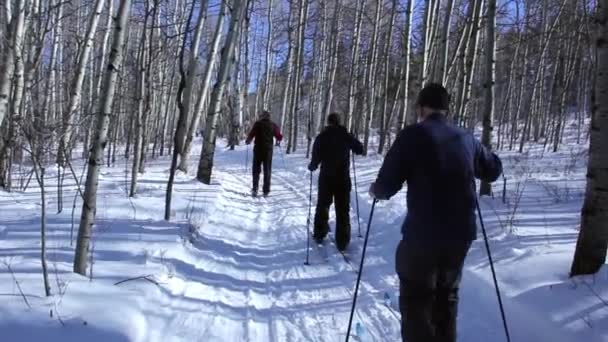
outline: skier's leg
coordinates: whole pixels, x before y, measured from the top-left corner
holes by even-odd
[[[397,248],[396,259],[396,266],[400,282],[400,294],[399,303],[402,316],[401,327],[401,332],[403,341],[412,342],[435,342],[435,329],[432,322],[433,306],[435,289],[436,275],[434,257],[431,253],[427,253],[423,248],[408,245],[402,240]]]
[[[336,217],[336,240],[337,248],[341,251],[346,250],[350,241],[351,232],[350,217],[349,213],[350,209],[350,189],[346,188],[336,189],[334,193]]]
[[[433,311],[433,321],[436,328],[437,341],[455,342],[456,338],[458,295],[459,285],[465,258],[470,247],[470,243],[458,244],[445,248],[439,264],[436,295]]]
[[[268,195],[270,191],[271,181],[272,166],[273,150],[271,149],[266,153],[263,166],[264,178],[263,191],[264,195]]]
[[[332,195],[328,186],[327,187],[327,183],[320,178],[318,186],[318,197],[315,215],[314,220],[314,231],[313,235],[315,239],[320,240],[324,238],[327,234],[329,230],[329,209],[332,203]]]
[[[260,172],[261,174],[262,159],[259,151],[254,150],[253,157],[253,164],[252,171],[253,179],[252,192],[257,193],[259,182]]]

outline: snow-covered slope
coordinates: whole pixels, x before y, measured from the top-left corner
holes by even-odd
[[[26,192],[0,193],[0,329],[2,341],[296,341],[342,341],[345,336],[362,242],[357,236],[356,211],[352,210],[353,238],[350,253],[355,265],[346,264],[340,254],[330,248],[328,262],[312,247],[309,266],[303,264],[306,257],[309,178],[303,153],[285,155],[275,149],[272,195],[267,199],[248,197],[251,178],[245,164],[247,149],[242,147],[233,152],[218,148],[212,186],[205,186],[182,174],[178,176],[174,198],[174,219],[170,222],[163,221],[164,191],[169,162],[163,158],[152,161],[140,181],[138,197],[130,200],[126,197],[125,165],[103,169],[92,256],[94,280],[71,274],[73,251],[71,244],[72,208],[75,192],[74,179],[67,179],[63,213],[57,214],[55,177],[49,169],[48,255],[54,297],[44,298],[39,253],[39,191],[32,183]],[[584,180],[584,158],[579,156],[579,148],[551,155],[534,148],[527,157],[503,152],[507,168],[507,204],[502,204],[502,183],[495,186],[496,198],[482,201],[513,341],[608,341],[607,272],[592,278],[566,278],[575,244]],[[359,326],[357,339],[372,341],[399,341],[399,313],[386,305],[385,293],[394,300],[399,285],[394,270],[394,251],[400,237],[400,225],[404,215],[405,193],[401,193],[389,202],[380,202],[374,216],[355,319]],[[459,322],[460,341],[502,341],[504,336],[483,240],[476,241],[468,258],[462,286]],[[375,176],[382,159],[374,155],[357,159],[358,197],[361,210],[361,229],[365,231],[371,204],[366,191]],[[82,202],[76,200],[75,230]],[[19,287],[25,295],[31,309],[21,296]]]

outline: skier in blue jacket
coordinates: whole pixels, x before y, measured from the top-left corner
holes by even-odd
[[[471,133],[448,123],[446,117],[449,106],[449,95],[446,89],[438,84],[428,84],[419,94],[416,107],[420,122],[407,127],[401,131],[387,154],[376,180],[370,187],[370,196],[380,200],[389,199],[399,191],[406,181],[408,186],[407,199],[407,215],[402,227],[402,239],[398,246],[396,254],[396,268],[400,281],[400,307],[402,315],[402,339],[409,342],[456,342],[456,322],[459,285],[465,258],[477,233],[475,210],[476,206],[475,178],[490,182],[496,181],[502,172],[502,164],[499,158],[484,147]]]

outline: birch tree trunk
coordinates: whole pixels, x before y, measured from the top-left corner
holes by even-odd
[[[270,91],[271,75],[273,66],[272,53],[272,45],[273,23],[272,12],[273,14],[273,0],[268,0],[268,22],[266,46],[265,76],[263,91],[263,106],[264,110],[269,110],[269,102],[271,93]]]
[[[147,90],[146,63],[147,60],[146,55],[148,40],[148,34],[147,34],[149,15],[149,8],[146,8],[146,13],[143,26],[141,39],[138,56],[137,67],[137,110],[133,132],[135,135],[135,141],[133,147],[133,162],[131,172],[131,182],[129,196],[133,197],[136,195],[138,176],[141,159],[141,151],[143,147],[144,126],[143,119],[146,105],[144,102]]]
[[[384,76],[383,89],[384,93],[383,100],[383,105],[380,119],[379,128],[380,132],[378,148],[378,154],[382,154],[385,146],[388,127],[386,123],[389,121],[387,117],[388,115],[388,93],[390,74],[390,51],[392,43],[393,28],[394,26],[398,2],[397,0],[393,0],[389,22],[389,28],[386,39],[385,46],[383,53],[384,59]]]
[[[86,72],[86,65],[89,60],[90,53],[93,47],[94,38],[96,31],[103,9],[105,2],[104,0],[96,0],[95,6],[90,18],[84,40],[82,50],[79,55],[78,61],[75,69],[76,73],[71,86],[70,97],[70,101],[68,106],[68,110],[64,113],[63,124],[63,133],[58,152],[58,165],[63,166],[66,160],[70,160],[71,150],[71,143],[73,131],[75,124],[76,112],[81,102],[82,94],[82,90]]]
[[[123,47],[125,39],[131,4],[131,0],[121,0],[117,18],[115,22],[114,35],[110,57],[105,77],[102,95],[98,113],[95,134],[91,145],[83,203],[74,262],[74,272],[86,276],[87,264],[87,256],[91,239],[93,225],[95,220],[97,192],[100,169],[103,164],[103,151],[107,142],[108,128],[119,71],[122,67],[123,55]]]
[[[360,58],[359,54],[360,36],[361,27],[363,15],[363,11],[365,0],[358,0],[357,2],[355,24],[353,34],[351,53],[351,62],[348,92],[348,98],[346,115],[345,120],[345,125],[348,131],[353,131],[353,114],[355,102],[355,93],[356,89],[355,87],[357,83],[355,78],[358,77],[359,60]]]
[[[331,37],[333,38],[330,44],[330,50],[328,69],[329,74],[327,77],[327,82],[323,107],[322,116],[319,121],[320,125],[322,126],[322,124],[330,113],[333,100],[334,90],[334,85],[338,62],[339,45],[340,37],[342,14],[342,0],[335,0],[335,8],[333,20],[332,33]]]
[[[214,33],[213,40],[211,47],[207,56],[207,62],[202,80],[202,85],[200,89],[198,99],[193,114],[193,118],[190,122],[186,138],[181,155],[180,165],[182,163],[187,170],[192,146],[192,142],[196,131],[199,125],[200,120],[203,113],[203,106],[207,104],[207,97],[211,83],[211,79],[217,60],[218,52],[222,35],[223,28],[225,20],[227,7],[226,0],[221,0],[221,6]]]
[[[287,21],[288,40],[287,65],[287,71],[284,90],[283,93],[283,99],[279,122],[279,127],[281,132],[284,132],[285,119],[287,115],[289,119],[290,107],[290,102],[291,98],[289,94],[292,84],[294,62],[295,58],[294,47],[295,44],[294,31],[292,23],[293,17],[294,19],[293,0],[290,4],[289,14]]]
[[[438,60],[437,62],[439,67],[437,75],[436,81],[444,85],[447,81],[448,59],[449,48],[450,30],[451,20],[453,8],[453,4],[454,0],[447,0],[446,9],[445,15],[441,32],[440,41],[440,45],[438,51]]]
[[[367,155],[368,151],[371,126],[373,119],[373,115],[375,111],[376,77],[376,65],[378,46],[378,39],[381,19],[382,7],[383,3],[377,1],[376,5],[374,25],[368,63],[368,72],[366,78],[366,82],[368,89],[366,96],[366,108],[363,121],[364,123],[364,139],[363,143],[364,147],[364,155]]]
[[[492,136],[494,116],[495,75],[495,58],[496,52],[495,45],[496,9],[496,0],[487,0],[486,29],[485,73],[484,92],[484,105],[482,125],[483,127],[482,131],[481,142],[488,150],[492,150]],[[480,185],[480,195],[491,195],[492,190],[491,183],[482,181]]]
[[[597,12],[598,34],[595,42],[597,54],[597,77],[595,86],[594,103],[592,115],[588,170],[586,191],[582,211],[581,226],[570,274],[572,276],[595,273],[605,264],[608,245],[608,137],[607,131],[608,127],[608,0],[598,0]]]
[[[3,61],[0,65],[0,129],[2,126],[9,109],[8,106],[11,88],[11,77],[14,67],[14,50],[12,41],[13,37],[14,28],[17,21],[13,18],[11,10],[9,9],[10,1],[4,2],[4,7],[1,11],[0,15],[6,14],[6,21],[7,25],[3,28],[6,31],[2,41],[3,45],[1,57]],[[3,149],[4,144],[9,143],[0,141],[0,149]]]
[[[414,0],[408,0],[405,13],[406,19],[403,36],[402,60],[403,64],[400,80],[403,93],[402,106],[398,122],[398,129],[403,129],[408,121],[409,101],[410,54],[411,44],[411,30],[414,5]],[[414,118],[409,120],[411,122],[415,121],[415,115],[409,115]]]
[[[436,4],[437,0],[426,0],[425,13],[423,21],[423,40],[422,44],[423,48],[422,60],[420,70],[421,75],[420,79],[422,88],[426,85],[428,78],[429,72],[429,63],[431,51],[431,47],[433,42],[433,24],[435,11],[434,11]]]
[[[293,97],[292,97],[290,113],[290,125],[286,153],[295,152],[297,147],[298,123],[298,119],[299,104],[301,89],[300,80],[302,76],[304,51],[304,37],[306,21],[308,9],[308,0],[300,0],[298,9],[299,9],[296,43],[294,67],[294,74],[292,85]]]
[[[221,111],[223,94],[229,81],[229,76],[234,63],[234,49],[235,45],[238,40],[238,31],[249,0],[236,0],[233,4],[231,22],[224,46],[222,50],[220,64],[217,79],[212,94],[211,94],[203,138],[203,143],[200,162],[198,168],[197,179],[205,184],[210,184],[214,157],[218,117]]]
[[[479,39],[479,26],[481,14],[481,9],[483,5],[483,0],[475,0],[472,5],[471,14],[471,21],[469,31],[470,34],[463,49],[465,53],[462,60],[463,64],[459,102],[457,113],[461,126],[468,122],[467,112],[470,99],[473,80],[473,76],[476,64],[477,56],[477,47]]]
[[[8,133],[0,151],[0,187],[4,187],[10,190],[11,186],[11,161],[18,136],[18,131],[21,124],[22,104],[24,85],[25,80],[24,73],[24,60],[23,55],[24,39],[26,28],[25,22],[26,12],[26,0],[17,0],[15,6],[13,16],[14,25],[12,32],[11,47],[14,65],[12,90],[13,94],[10,107],[11,111],[11,116],[8,125]],[[11,91],[9,86],[9,92]]]
[[[188,166],[188,158],[189,150],[185,150],[185,140],[187,139],[188,129],[187,125],[190,120],[190,115],[194,84],[194,81],[196,77],[196,71],[198,64],[201,37],[204,25],[207,7],[207,1],[205,0],[200,5],[200,9],[198,14],[197,23],[188,61],[187,75],[185,82],[185,88],[181,99],[175,99],[181,102],[180,110],[183,111],[184,121],[177,128],[175,143],[180,155],[180,163],[178,169],[184,172],[187,172]]]

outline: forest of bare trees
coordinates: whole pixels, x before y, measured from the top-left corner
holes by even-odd
[[[11,171],[19,164],[33,165],[40,183],[44,184],[44,168],[58,168],[60,177],[73,177],[72,161],[88,159],[88,170],[83,185],[83,205],[74,270],[84,275],[87,264],[86,254],[95,218],[96,187],[100,168],[128,159],[130,164],[130,196],[137,196],[138,175],[145,172],[148,161],[167,155],[172,156],[165,219],[171,219],[171,191],[176,172],[191,172],[201,183],[211,183],[216,144],[238,145],[262,108],[269,110],[286,135],[286,154],[308,149],[330,111],[342,112],[348,129],[363,139],[366,154],[384,154],[398,130],[416,120],[414,109],[415,93],[427,82],[445,83],[452,97],[449,120],[470,130],[481,127],[483,144],[494,149],[524,152],[529,144],[541,143],[549,153],[561,150],[565,125],[576,124],[579,144],[590,142],[585,125],[592,113],[591,152],[598,184],[606,184],[607,171],[606,116],[606,23],[608,4],[602,0],[424,0],[334,0],[0,0],[0,187],[9,192],[15,187]],[[603,239],[604,259],[608,227],[599,228],[603,218],[596,219],[596,239]],[[600,193],[604,222],[606,217],[606,186],[594,189]],[[194,150],[194,137],[202,135],[202,151]],[[491,194],[490,184],[482,184],[481,194]]]

